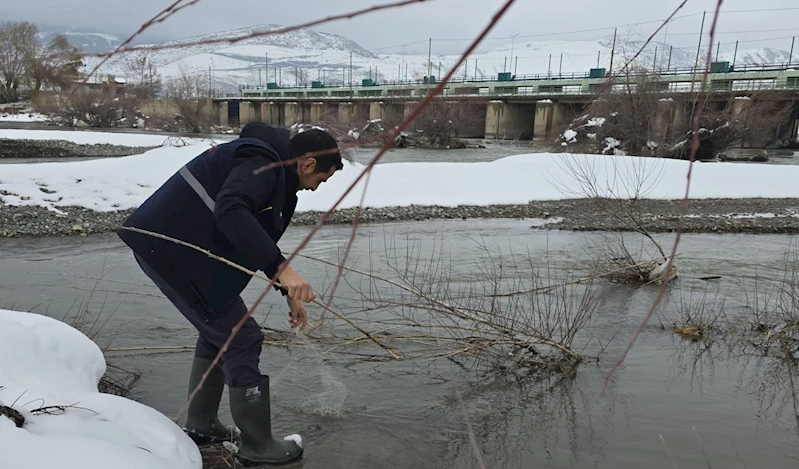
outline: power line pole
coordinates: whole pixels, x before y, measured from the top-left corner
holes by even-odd
[[[428,74],[427,72],[428,80],[428,84],[430,80],[429,78],[431,74],[432,64],[431,60],[432,44],[432,38],[430,38],[429,41],[428,62]]]
[[[788,62],[788,66],[791,66],[792,62],[792,58],[794,49],[795,41],[795,35],[792,39],[792,42],[790,50]]]
[[[617,28],[614,28],[614,34],[611,53],[610,63],[609,67],[608,74],[612,73],[614,57],[615,55],[615,49],[617,33]]]

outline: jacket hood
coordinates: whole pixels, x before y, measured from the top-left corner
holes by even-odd
[[[288,129],[275,127],[265,123],[259,122],[250,122],[244,126],[239,136],[241,138],[257,138],[271,145],[278,153],[281,160],[288,160],[292,158],[290,139],[290,133]]]

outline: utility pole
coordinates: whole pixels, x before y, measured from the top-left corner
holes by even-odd
[[[428,83],[430,82],[429,78],[431,74],[432,63],[431,62],[432,42],[432,38],[430,38],[429,41],[428,62],[428,74],[427,72],[428,79]]]
[[[733,59],[732,67],[734,68],[737,57],[738,41],[736,41],[735,49]]]
[[[702,38],[704,27],[706,12],[703,12],[702,23],[701,23],[699,39],[697,51],[695,61],[694,71],[693,73],[695,74],[698,67],[698,62],[701,49]],[[692,81],[692,93],[693,91],[693,79]]]
[[[794,49],[795,41],[795,35],[792,39],[792,42],[790,50],[788,62],[788,66],[791,66],[792,62],[792,58]]]
[[[561,53],[560,58],[559,72],[559,76],[563,75],[562,74],[562,69],[563,57],[563,53]]]
[[[265,78],[267,82],[268,80],[268,53],[266,53],[265,56]]]
[[[715,58],[716,63],[719,59],[720,43],[721,42],[718,42],[717,47]]]
[[[511,52],[510,57],[511,55],[511,61],[515,60],[513,55],[515,42],[515,37],[518,36],[518,33],[516,34],[511,35],[512,39],[512,43]],[[515,76],[515,71],[514,74]]]
[[[518,57],[515,58],[514,72],[514,76],[518,75],[517,74],[518,62]]]
[[[597,60],[597,64],[596,68],[599,68],[600,66],[601,50],[599,50],[598,53]]]
[[[614,34],[611,53],[610,65],[609,67],[608,74],[612,73],[614,57],[615,55],[615,49],[617,33],[617,28],[614,28]]]
[[[667,69],[666,69],[668,72],[670,68],[670,64],[672,56],[673,46],[670,46],[669,51],[669,55],[667,65]]]
[[[350,52],[350,56],[349,75],[349,85],[351,93],[352,91],[352,84],[353,86],[352,77],[353,57],[353,53],[351,52]]]

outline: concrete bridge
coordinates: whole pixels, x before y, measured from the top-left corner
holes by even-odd
[[[496,139],[550,139],[559,134],[609,82],[602,68],[580,76],[550,76],[544,75],[513,77],[508,74],[500,74],[497,80],[483,81],[460,79],[448,83],[436,99],[457,105],[470,102],[470,109],[479,109],[481,125],[470,124],[459,130],[462,137]],[[288,127],[297,123],[332,123],[352,128],[360,126],[369,120],[381,119],[391,124],[399,122],[436,86],[435,78],[420,81],[377,84],[365,79],[360,85],[328,86],[316,81],[309,87],[279,88],[273,82],[264,87],[245,86],[236,94],[212,100],[220,125],[242,126],[251,121],[260,121]],[[709,74],[707,87],[711,100],[727,102],[731,97],[752,96],[766,90],[784,90],[785,99],[795,103],[799,97],[799,67],[774,66],[738,71],[725,70]],[[680,95],[689,98],[701,88],[702,71],[674,70],[649,77],[663,94],[678,99]],[[668,120],[664,124],[675,124],[684,117],[684,109],[664,103],[662,119]],[[799,107],[791,121],[785,124],[791,129],[788,136],[796,137],[799,130]],[[616,78],[614,92],[626,89],[626,79],[634,83],[638,76]]]

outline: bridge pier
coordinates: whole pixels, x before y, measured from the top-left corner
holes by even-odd
[[[229,118],[228,114],[229,110],[229,103],[225,101],[226,102],[220,102],[218,109],[219,125],[226,128],[229,124]]]
[[[286,102],[284,110],[284,126],[288,128],[298,123],[302,123],[303,117],[303,110],[301,104],[297,102]]]
[[[326,104],[323,102],[315,102],[311,104],[310,111],[310,120],[306,123],[313,124],[317,124],[324,120],[324,117],[326,113]]]
[[[384,103],[381,101],[375,102],[370,103],[369,112],[369,120],[375,120],[380,119],[381,121],[384,117]]]
[[[246,101],[239,104],[239,124],[242,128],[245,125],[250,122],[256,122],[261,120],[260,111],[260,107],[256,108],[253,102]]]
[[[268,124],[272,125],[277,126],[281,125],[280,110],[280,106],[273,102],[265,102],[261,104],[261,121]]]

